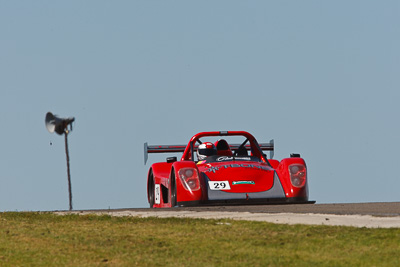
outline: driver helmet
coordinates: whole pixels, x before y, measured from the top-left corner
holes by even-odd
[[[217,154],[217,150],[214,144],[210,142],[204,142],[198,146],[197,153],[197,157],[199,161],[204,160],[209,156],[215,155]]]

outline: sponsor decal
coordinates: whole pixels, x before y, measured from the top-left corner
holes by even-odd
[[[272,170],[267,166],[258,165],[248,164],[224,164],[226,165],[212,166],[205,171],[207,172],[211,172],[216,173],[214,172],[221,170],[219,169],[236,168],[255,168],[270,171],[268,170]]]
[[[233,181],[232,184],[233,185],[249,184],[255,185],[254,184],[256,183],[253,181]]]
[[[160,190],[160,184],[155,184],[155,204],[160,204],[160,193],[161,195]]]
[[[225,161],[240,160],[245,160],[249,161],[252,159],[249,157],[232,157],[226,156],[222,156],[218,158],[215,160],[220,161]]]

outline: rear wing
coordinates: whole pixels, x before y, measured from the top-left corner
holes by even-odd
[[[186,147],[186,145],[148,145],[147,141],[145,144],[144,142],[144,163],[145,165],[148,159],[148,153],[177,153],[181,152],[183,153]]]
[[[145,143],[144,144],[144,165],[147,162],[149,153],[177,153],[182,152],[182,154],[185,150],[187,145],[150,145],[149,146],[147,142]],[[264,151],[270,151],[270,159],[272,159],[274,155],[274,141],[273,139],[268,143],[260,143],[258,144],[261,150]],[[230,144],[230,149],[234,150],[238,149],[241,144]],[[248,145],[245,145],[246,149],[250,149],[250,144],[246,144]],[[195,145],[193,149],[197,150],[198,145]]]

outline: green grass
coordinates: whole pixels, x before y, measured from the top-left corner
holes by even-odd
[[[89,215],[72,215],[60,216],[49,213],[19,212],[0,213],[0,266],[174,266],[351,266],[400,266],[400,229],[375,229],[331,226],[279,225],[262,222],[251,222],[227,220],[205,220],[201,219],[116,217]]]

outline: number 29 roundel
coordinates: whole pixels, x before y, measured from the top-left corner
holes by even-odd
[[[229,190],[231,189],[229,183],[229,181],[210,181],[208,182],[210,190]]]

